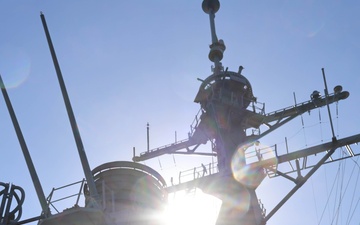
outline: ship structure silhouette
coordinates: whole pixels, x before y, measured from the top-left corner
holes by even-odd
[[[41,12],[41,18],[74,136],[85,177],[82,181],[54,189],[46,198],[37,175],[4,83],[0,77],[1,89],[35,188],[42,210],[40,214],[32,218],[21,219],[25,192],[22,188],[13,184],[0,182],[0,225],[24,224],[37,221],[39,225],[65,225],[69,224],[120,225],[163,224],[158,215],[162,213],[167,203],[168,194],[187,189],[198,188],[204,192],[221,199],[222,203],[216,224],[221,225],[239,224],[250,225],[264,225],[307,180],[324,164],[360,155],[351,146],[360,140],[359,134],[337,140],[333,129],[329,105],[348,98],[349,94],[339,84],[329,94],[324,68],[322,72],[325,88],[324,97],[317,90],[312,93],[309,100],[266,114],[264,105],[258,102],[250,82],[242,73],[244,68],[240,65],[236,72],[224,68],[221,62],[226,48],[224,40],[218,39],[215,28],[215,14],[220,8],[219,0],[203,0],[202,9],[209,17],[212,43],[210,45],[209,60],[213,63],[212,74],[203,80],[193,102],[200,104],[200,110],[193,123],[187,139],[143,152],[138,155],[134,152],[133,161],[116,161],[105,163],[93,169],[90,168],[67,92],[60,68],[46,23],[45,17]],[[300,115],[320,107],[327,107],[332,129],[332,141],[323,144],[280,155],[276,148],[256,149],[259,140]],[[193,179],[177,183],[167,184],[161,174],[140,162],[160,156],[165,154],[203,155],[216,156],[217,162],[201,166],[203,175],[196,175],[195,170]],[[271,177],[282,177],[293,182],[294,186],[274,208],[267,212],[259,201],[256,190],[266,176]],[[80,186],[79,191],[73,195],[77,200],[73,207],[60,211],[53,205],[57,200],[52,197],[57,190],[74,185]],[[342,147],[347,148],[347,154],[334,159],[333,152]],[[209,143],[211,147],[211,152],[200,152],[197,147]],[[320,153],[325,153],[319,160],[310,162],[309,158]],[[278,167],[286,162],[294,166],[285,171]],[[84,207],[79,203],[80,195],[85,198]],[[247,204],[238,204],[243,201]]]

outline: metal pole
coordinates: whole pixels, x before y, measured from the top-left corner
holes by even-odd
[[[215,23],[215,14],[212,9],[209,13],[210,25],[211,32],[212,44],[213,44],[218,42],[218,39],[216,34]]]
[[[214,44],[218,43],[218,39],[216,35],[215,24],[215,14],[212,9],[209,13],[210,25],[211,30],[212,44]],[[215,57],[214,62],[214,66],[215,66],[214,70],[215,74],[218,74],[220,72],[221,68],[220,59],[217,57]]]
[[[90,194],[95,200],[99,200],[98,192],[97,192],[95,184],[89,164],[86,155],[84,148],[78,128],[68,95],[64,81],[62,75],[58,61],[56,55],[51,39],[44,16],[41,12],[40,18],[41,17],[42,22],[46,36],[53,61],[58,79],[61,90],[70,122],[77,147],[79,155],[83,169],[87,182]]]
[[[332,135],[333,135],[332,140],[335,141],[336,139],[336,137],[334,131],[332,119],[329,105],[328,100],[328,95],[329,97],[328,90],[325,74],[324,69],[325,68],[322,68],[322,72],[325,88],[325,97],[328,113],[331,127]]]
[[[133,160],[135,156],[135,147],[133,147]]]
[[[14,111],[9,97],[2,79],[2,78],[0,74],[0,85],[2,93],[8,109],[12,122],[18,138],[24,157],[34,186],[38,197],[38,199],[42,208],[43,214],[44,216],[48,216],[49,211],[44,193],[40,182],[33,163],[29,152],[24,138],[18,122]]]
[[[147,149],[148,153],[150,149],[149,140],[149,123],[147,123]]]

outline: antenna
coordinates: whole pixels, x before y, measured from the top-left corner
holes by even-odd
[[[59,83],[65,104],[69,119],[72,129],[74,137],[77,147],[79,155],[84,172],[87,182],[90,194],[90,196],[98,201],[99,197],[92,174],[87,158],[82,141],[78,128],[68,95],[64,81],[62,75],[58,61],[56,55],[51,39],[47,26],[44,14],[43,15],[42,11],[40,15],[44,29],[48,43],[51,54],[55,68]]]
[[[326,79],[324,68],[322,68],[322,73],[324,82],[325,90],[324,88],[325,93],[325,97],[326,103],[327,108],[330,122],[332,134],[333,135],[332,140],[335,141],[336,141],[336,137],[334,131],[332,119],[330,109],[328,102],[328,100],[327,100],[329,95],[328,93],[328,89]]]
[[[210,61],[214,62],[214,67],[215,65],[214,72],[215,74],[219,74],[221,72],[222,68],[221,61],[223,57],[223,52],[224,52],[226,48],[222,39],[218,40],[216,33],[215,26],[215,13],[219,10],[220,6],[220,4],[218,0],[204,0],[202,3],[202,8],[205,13],[209,14],[210,24],[212,43],[210,47],[209,57]]]
[[[1,90],[9,112],[14,127],[21,147],[26,163],[32,179],[38,198],[43,211],[43,216],[48,216],[49,212],[49,211],[44,193],[40,182],[33,163],[29,152],[24,138],[18,122],[14,111],[9,97],[7,93],[6,88],[2,79],[1,74],[0,76],[0,84]]]
[[[150,126],[149,128],[149,123],[147,123],[147,150],[149,153],[150,149],[149,136],[149,132]]]

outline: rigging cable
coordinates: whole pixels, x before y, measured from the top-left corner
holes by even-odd
[[[348,179],[348,181],[346,185],[345,189],[342,195],[340,195],[340,198],[338,207],[336,213],[337,215],[339,212],[342,201],[344,198],[344,196],[349,186],[350,182],[353,179],[351,179],[354,173],[354,171],[357,165],[359,168],[359,166],[356,161],[355,165],[354,165],[352,170]],[[356,180],[357,181],[359,177],[359,173],[358,172],[358,176]],[[352,200],[354,197],[355,193],[353,193]],[[333,221],[335,218],[334,216]]]
[[[355,212],[355,210],[357,207],[359,203],[360,199],[359,197],[355,206],[355,208],[350,218],[349,223],[346,224],[349,224],[351,220],[352,219]]]
[[[322,126],[321,113],[320,108],[318,112],[319,112],[319,118],[320,128],[321,142],[323,142],[323,137]]]
[[[326,202],[322,213],[320,219],[318,223],[318,225],[320,225],[320,221],[321,222],[324,215],[325,211],[326,210],[329,203],[330,197],[331,193],[332,194],[337,178],[338,180],[339,173],[339,169],[337,172],[333,183],[329,194],[328,195],[327,201]]]
[[[341,162],[343,161],[339,162],[339,168],[342,164],[342,171],[340,177],[340,178],[338,181],[338,187],[340,182],[339,202],[337,208],[335,212],[336,199],[336,195],[335,198],[335,202],[334,206],[333,217],[331,221],[331,225],[334,223],[335,217],[336,219],[336,223],[334,224],[338,224],[339,218],[339,212],[343,198],[342,197],[342,190],[343,186],[345,169],[346,161],[343,163]],[[339,154],[339,158],[341,158],[344,156],[344,152],[342,148],[340,149],[343,151],[339,151],[338,156]],[[336,109],[336,124],[338,125],[338,111]],[[330,109],[328,105],[328,110],[330,122],[331,122]],[[338,135],[339,133],[338,126],[337,126],[336,125],[337,133]],[[336,137],[334,133],[334,130],[333,133],[333,137]],[[340,181],[341,179],[341,183]],[[324,78],[325,80],[325,77]]]
[[[157,157],[159,165],[161,170],[163,170],[161,162],[159,157]]]
[[[360,169],[358,162],[357,162],[359,158],[355,159],[357,160],[355,161],[352,156],[350,159],[354,162],[354,165],[350,175],[349,176],[347,184],[345,188],[344,192],[340,191],[339,199],[339,203],[335,214],[332,220],[332,225],[336,217],[336,224],[338,224],[340,207],[343,202],[345,198],[345,194],[349,186],[351,179],[353,176],[355,168],[359,168]],[[353,209],[352,209],[355,198],[355,194],[357,189],[359,177],[360,173],[357,173],[356,181],[355,182],[355,186],[353,190],[352,196],[350,197],[351,201],[350,200],[350,205],[347,210],[348,212],[346,220],[346,225],[350,224],[358,205],[360,200],[360,196],[357,200],[355,205]],[[336,102],[336,125],[337,133],[339,133],[339,117],[338,102]],[[346,160],[344,165],[343,163],[342,181],[341,186],[341,191],[342,189],[343,182],[345,172]],[[341,151],[338,153],[344,155],[343,156],[347,154],[346,151],[344,151],[343,147],[341,147]],[[341,155],[339,156],[342,157]]]
[[[355,183],[355,185],[351,199],[351,201],[349,209],[349,213],[346,222],[347,220],[346,224],[349,224],[355,212],[359,202],[360,198],[360,197],[359,197],[355,206],[351,215],[350,217],[350,210],[351,210],[356,192],[357,187],[360,173],[358,171]],[[357,166],[359,170],[360,168],[360,167],[357,161],[358,161],[359,157],[358,156],[356,162],[352,157],[351,160],[355,163],[354,167]]]
[[[328,191],[328,186],[327,171],[327,167],[325,167],[325,174],[326,188],[326,192],[327,196],[330,196],[329,189]],[[329,216],[331,215],[330,210],[328,207],[327,212]]]
[[[340,185],[339,196],[339,202],[335,212],[334,213],[333,218],[331,224],[332,225],[336,217],[336,223],[334,224],[338,224],[339,218],[341,215],[339,212],[346,190],[348,186],[348,183],[347,185],[344,192],[343,193],[344,178],[346,162],[345,160],[344,164],[342,160],[340,163],[339,161],[340,166],[342,166],[341,171],[341,176],[339,180],[338,181],[338,185]],[[342,150],[339,154],[343,154]],[[335,204],[334,206],[334,210],[335,210]],[[349,184],[349,181],[348,182]]]
[[[317,204],[315,196],[314,186],[312,176],[310,179],[312,190],[314,203],[315,205],[315,210],[317,222],[319,219],[318,217]]]
[[[338,174],[339,176],[337,180],[336,186],[336,190],[334,195],[335,197],[334,201],[335,201],[333,205],[334,206],[332,212],[332,217],[330,218],[332,222],[333,222],[335,215],[334,217],[336,211],[337,199],[339,189],[339,185],[341,178],[342,180],[343,175],[341,174],[342,172],[341,161],[339,161],[338,166]],[[341,196],[341,193],[340,194]],[[329,197],[330,199],[330,196]]]
[[[305,141],[305,145],[307,148],[307,141],[305,132],[305,128],[304,123],[303,116],[304,115],[300,114],[302,126],[304,137]],[[297,104],[295,92],[293,92],[293,94],[295,105],[296,107]]]
[[[176,166],[176,162],[174,154],[172,154],[173,161],[174,163],[175,168]]]

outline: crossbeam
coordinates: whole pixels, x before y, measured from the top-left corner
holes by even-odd
[[[251,137],[248,141],[255,141],[266,135],[298,116],[304,113],[323,106],[345,99],[349,96],[349,92],[344,91],[339,93],[334,93],[324,97],[321,97],[307,101],[275,111],[264,115],[247,110],[245,112],[243,125],[245,130],[251,127],[257,128],[263,124],[270,128],[258,136]],[[170,144],[157,148],[142,153],[138,156],[134,156],[132,161],[138,162],[143,161],[166,154],[172,154],[182,149],[187,149],[193,146],[204,144],[208,141],[201,138],[194,138],[191,135],[188,139]],[[186,151],[189,152],[183,154],[191,154],[191,151]],[[201,126],[201,120],[197,127]],[[196,134],[196,127],[195,132]]]
[[[348,146],[360,142],[360,133],[355,135],[351,136],[334,141],[325,143],[320,145],[314,146],[296,151],[290,153],[259,161],[248,164],[246,165],[253,170],[257,170],[261,168],[270,168],[274,165],[284,163],[300,158],[309,156],[328,151],[332,149],[337,149],[341,147]],[[213,174],[206,176],[198,178],[185,182],[173,185],[166,188],[166,190],[170,193],[182,190],[187,189],[198,187],[212,179],[213,179],[222,175],[219,173],[213,173]],[[345,159],[349,157],[345,157],[337,159],[340,160]],[[306,168],[302,167],[301,170]]]

